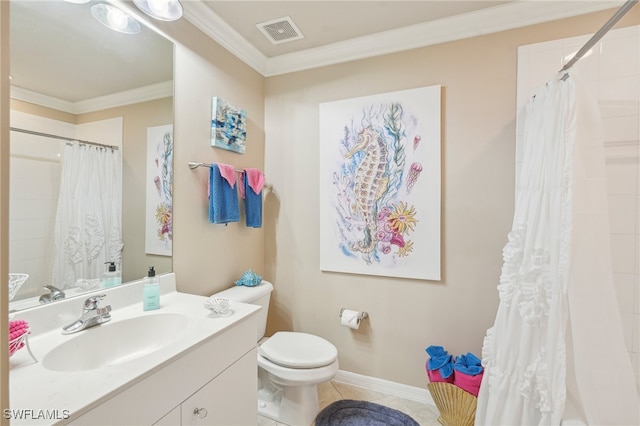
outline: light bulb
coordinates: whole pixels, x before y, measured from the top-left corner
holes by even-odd
[[[173,21],[179,19],[183,14],[183,9],[179,0],[133,0],[134,3],[141,11],[155,19],[166,21]]]
[[[149,2],[148,2],[150,10],[162,16],[166,16],[169,6],[170,1],[168,0],[149,0]]]
[[[126,28],[128,21],[128,17],[120,9],[114,8],[110,8],[107,14],[107,18],[109,23],[111,27],[117,30],[122,30]]]
[[[104,3],[97,3],[91,7],[91,14],[102,24],[118,32],[129,34],[135,34],[140,32],[141,28],[139,22],[120,9],[112,5]]]

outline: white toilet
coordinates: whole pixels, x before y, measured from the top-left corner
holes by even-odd
[[[331,380],[338,371],[337,350],[335,346],[323,338],[310,334],[298,332],[276,332],[272,337],[264,339],[270,296],[274,286],[265,280],[259,285],[254,287],[236,286],[213,295],[233,301],[259,305],[263,307],[260,313],[257,340],[259,344],[258,351],[258,414],[291,426],[307,426],[312,424],[319,411],[317,391],[317,384]]]

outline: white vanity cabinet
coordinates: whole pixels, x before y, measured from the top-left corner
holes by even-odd
[[[119,425],[240,425],[255,424],[257,420],[257,370],[256,339],[257,315],[250,315],[166,363],[139,380],[80,416],[72,416],[68,425],[114,426]]]
[[[182,407],[178,406],[171,411],[160,419],[160,420],[153,424],[153,426],[175,426],[180,425],[181,421],[181,408]]]
[[[251,399],[251,404],[257,408],[256,394],[257,390],[257,351],[254,349],[248,353],[193,395],[181,405],[181,426],[194,425],[244,426],[254,424],[257,420],[257,409],[247,409],[248,403],[247,399]],[[246,391],[249,387],[252,391]]]

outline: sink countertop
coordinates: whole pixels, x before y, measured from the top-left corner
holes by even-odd
[[[54,424],[70,414],[72,419],[84,413],[186,353],[192,348],[204,343],[242,319],[260,310],[260,306],[231,302],[232,316],[220,317],[205,308],[203,304],[207,297],[181,293],[174,291],[161,295],[161,309],[143,312],[141,301],[119,308],[112,306],[111,321],[74,334],[62,335],[59,328],[30,336],[29,340],[31,349],[40,362],[33,362],[25,346],[10,358],[10,410],[32,410],[34,413],[25,413],[29,418],[22,421],[12,418],[11,424]],[[48,370],[42,365],[42,360],[48,352],[57,346],[84,333],[89,333],[100,327],[107,327],[111,324],[136,317],[153,315],[167,313],[178,313],[187,316],[189,322],[184,331],[176,340],[153,352],[117,365],[106,366],[90,370],[69,372]],[[38,415],[38,410],[50,410],[56,419],[40,419],[34,423],[33,417]]]

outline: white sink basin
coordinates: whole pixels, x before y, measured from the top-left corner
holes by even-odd
[[[156,313],[123,320],[110,322],[90,328],[80,332],[69,340],[55,347],[45,355],[42,361],[43,366],[48,370],[69,372],[90,370],[125,363],[158,350],[174,341],[183,334],[190,321],[188,316],[177,313]]]

